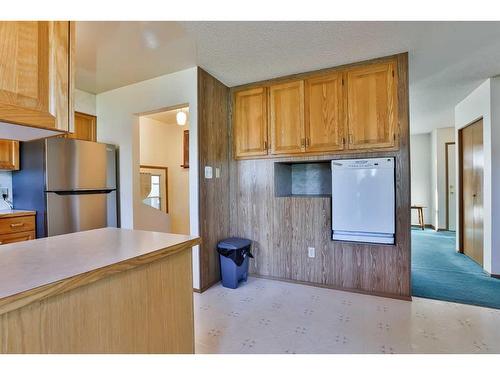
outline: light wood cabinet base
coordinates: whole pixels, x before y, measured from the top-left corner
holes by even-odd
[[[52,297],[46,298],[0,316],[0,353],[194,353],[193,294],[192,290],[191,251],[190,247],[155,262],[134,268]]]

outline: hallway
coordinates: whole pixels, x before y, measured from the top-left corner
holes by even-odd
[[[476,263],[466,256],[455,251],[455,232],[437,232],[430,230],[421,231],[416,229],[412,229],[412,288],[414,296],[436,299],[495,308],[500,309],[500,280],[491,277]]]

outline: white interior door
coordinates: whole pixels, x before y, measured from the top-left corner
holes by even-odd
[[[447,160],[448,170],[448,179],[447,177],[448,185],[447,189],[448,191],[448,230],[452,231],[456,231],[456,169],[456,165],[455,144],[448,144]]]

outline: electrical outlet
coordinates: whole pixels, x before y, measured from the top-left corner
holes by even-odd
[[[315,248],[313,247],[308,247],[308,257],[311,258],[315,258]]]
[[[0,199],[4,199],[2,198],[4,194],[6,194],[8,199],[9,197],[9,189],[6,187],[0,187]]]

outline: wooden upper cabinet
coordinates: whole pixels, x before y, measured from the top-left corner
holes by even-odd
[[[96,134],[97,130],[96,124],[97,120],[96,116],[91,115],[79,112],[75,112],[74,131],[73,133],[68,133],[67,137],[69,138],[90,141],[96,142],[97,140]]]
[[[305,80],[305,126],[306,148],[307,152],[323,152],[341,150],[344,148],[345,126],[346,128],[344,105],[344,100],[342,78],[342,72],[335,72],[330,74]]]
[[[349,149],[360,149],[390,147],[395,146],[395,133],[397,129],[397,93],[395,81],[397,83],[395,63],[391,62],[375,63],[348,70],[346,74],[348,115]]]
[[[73,81],[74,69],[73,64],[74,42],[74,24],[67,21],[0,21],[0,121],[30,126],[68,130],[73,121],[72,102]]]
[[[270,104],[269,102],[270,111],[271,154],[285,154],[300,153],[305,151],[304,107],[304,81],[295,81],[291,82],[270,86]]]
[[[0,142],[0,170],[19,170],[19,141],[5,140],[1,139]]]
[[[267,103],[266,88],[260,87],[252,89],[236,92],[234,99],[234,125],[235,157],[245,157],[267,155],[268,151],[267,132]]]
[[[327,154],[369,152],[381,149],[396,149],[399,145],[397,60],[393,56],[374,61],[313,73],[308,73],[288,79],[278,79],[264,82],[257,88],[255,83],[246,90],[242,87],[234,94],[233,123],[236,158],[250,158],[259,156],[294,156],[308,154]],[[265,142],[269,139],[269,153]]]

